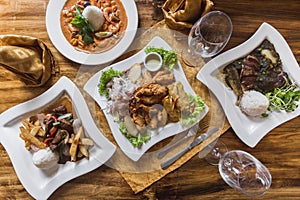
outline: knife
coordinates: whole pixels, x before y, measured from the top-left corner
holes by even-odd
[[[178,140],[174,143],[168,146],[162,150],[157,153],[157,158],[160,159],[161,159],[166,155],[172,150],[180,144],[189,138],[196,135],[198,130],[200,131],[204,130],[205,129],[210,125],[208,124],[201,124],[201,129],[199,126],[198,122],[197,124],[192,127],[186,131],[187,133],[186,135]],[[198,129],[200,128],[200,130]]]
[[[212,128],[207,132],[202,134],[198,137],[191,143],[179,152],[170,158],[162,162],[160,166],[161,166],[162,169],[166,169],[177,160],[187,152],[206,139],[218,130],[218,128]]]

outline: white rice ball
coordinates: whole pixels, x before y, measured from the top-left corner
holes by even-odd
[[[94,31],[98,31],[101,28],[105,21],[102,11],[96,6],[89,5],[91,6],[87,6],[83,11],[82,15],[86,18],[87,18],[90,23],[94,29]]]
[[[251,90],[249,91],[245,91],[240,100],[240,109],[246,114],[250,116],[258,116],[264,113],[267,109],[269,105],[269,101],[266,96],[259,92],[257,91]]]
[[[33,163],[39,168],[42,168],[47,169],[52,167],[58,163],[59,157],[56,153],[52,152],[50,148],[48,147],[44,149],[41,149],[38,151],[34,153],[32,159],[33,159]]]

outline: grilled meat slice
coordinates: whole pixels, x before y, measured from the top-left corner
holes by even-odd
[[[260,66],[260,64],[259,59],[252,55],[248,55],[245,59],[243,59],[241,72],[240,75],[241,82],[242,84],[246,89],[247,90],[253,89],[255,86],[255,84],[254,84],[259,74],[258,73]]]
[[[225,66],[224,70],[227,76],[225,77],[226,81],[232,89],[236,95],[237,95],[238,99],[242,96],[243,92],[242,86],[239,73],[237,69],[234,65],[230,65],[226,67]]]

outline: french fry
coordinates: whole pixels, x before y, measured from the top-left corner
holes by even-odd
[[[83,156],[83,154],[79,151],[77,155],[78,158],[82,158]]]
[[[40,126],[41,125],[39,120],[37,120],[34,122],[34,126]]]
[[[79,151],[86,157],[90,156],[89,155],[89,151],[88,153],[87,146],[85,145],[79,145]]]
[[[29,152],[30,148],[30,145],[29,140],[28,142],[22,134],[21,134],[19,135],[22,140],[24,140],[25,146],[25,147]]]
[[[21,138],[23,138],[31,144],[32,144],[41,149],[47,148],[46,147],[46,145],[42,142],[40,141],[35,137],[30,134],[28,130],[23,127],[20,127],[21,135],[22,135]]]
[[[36,126],[27,120],[23,119],[22,121],[21,119],[22,124],[24,125],[26,129],[31,129],[35,127]]]
[[[26,129],[30,129],[29,122],[27,120],[23,119],[21,121],[23,125]]]
[[[77,157],[77,150],[80,138],[82,137],[83,131],[82,127],[80,127],[77,133],[76,133],[70,148],[71,161],[76,161]]]
[[[92,146],[94,145],[93,141],[89,138],[82,138],[79,144],[83,145]]]
[[[26,141],[25,137],[20,133],[20,135],[19,135],[22,140]]]
[[[31,150],[30,143],[29,141],[25,141],[25,147],[29,152],[30,148]]]
[[[37,132],[38,136],[43,137],[45,134],[45,130],[42,128],[41,127],[38,133]]]
[[[75,135],[76,134],[72,134],[70,138],[69,136],[68,143],[72,143],[74,139]]]
[[[41,126],[36,126],[34,127],[30,130],[30,134],[33,136],[39,135],[38,134],[39,130],[40,132]]]
[[[94,145],[93,141],[89,138],[83,138],[79,141],[79,145],[83,145],[92,146]],[[68,143],[72,143],[74,139],[74,134],[69,138],[68,139]]]

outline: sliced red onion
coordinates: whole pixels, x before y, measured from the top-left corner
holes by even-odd
[[[38,116],[37,117],[39,122],[43,129],[45,128],[45,126],[44,121],[46,117],[45,114],[41,113],[36,115]]]
[[[32,144],[30,146],[33,151],[36,152],[40,150],[39,148]]]

